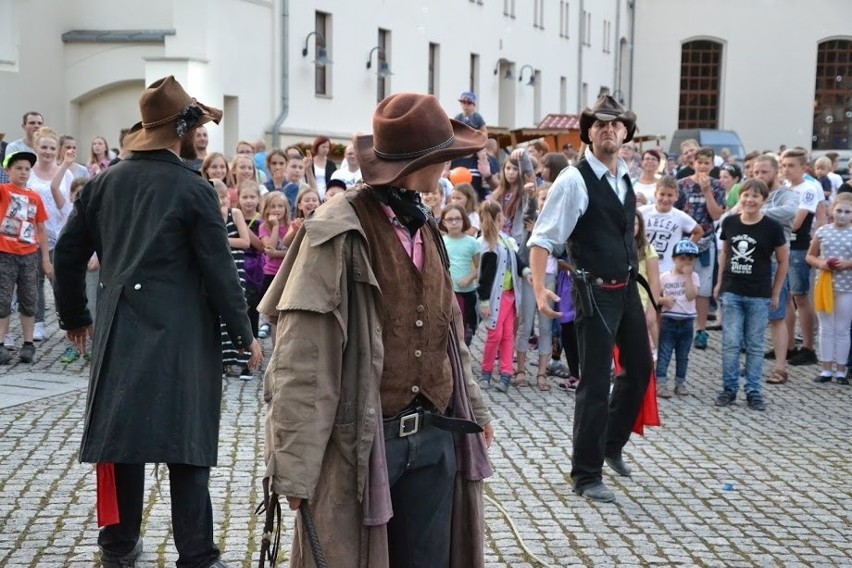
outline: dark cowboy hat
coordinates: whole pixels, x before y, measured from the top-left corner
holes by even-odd
[[[131,151],[143,151],[170,148],[188,132],[199,125],[212,121],[218,124],[222,116],[222,111],[202,104],[188,94],[172,75],[153,82],[140,96],[139,103],[142,121],[134,125],[124,138],[124,148]]]
[[[623,123],[627,130],[627,134],[623,142],[629,142],[634,137],[636,116],[632,111],[626,109],[610,95],[601,95],[592,108],[585,108],[580,117],[580,137],[583,142],[587,144],[591,143],[588,134],[589,130],[596,120],[607,121],[617,120]]]
[[[373,135],[357,136],[354,142],[364,182],[374,186],[387,185],[412,172],[432,164],[441,163],[473,154],[484,147],[487,139],[484,133],[448,117],[434,96],[409,93],[399,93],[385,98],[377,107],[373,116]]]

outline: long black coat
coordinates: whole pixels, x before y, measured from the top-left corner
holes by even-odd
[[[222,360],[219,321],[220,315],[236,348],[248,348],[253,338],[242,290],[232,258],[216,195],[208,183],[184,165],[172,152],[167,151],[139,152],[92,179],[82,191],[55,248],[56,297],[61,329],[77,329],[93,323],[86,305],[85,284],[86,263],[95,251],[101,263],[91,372],[80,458],[81,462],[152,463],[182,463],[203,466],[216,465],[222,384]]]

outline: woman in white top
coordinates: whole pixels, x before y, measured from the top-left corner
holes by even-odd
[[[336,171],[337,165],[331,160],[328,157],[330,150],[330,139],[324,136],[320,136],[314,139],[312,147],[312,152],[313,172],[316,182],[316,188],[320,195],[321,201],[324,197],[327,182],[331,179],[332,174]]]
[[[49,255],[52,263],[53,253],[60,231],[64,226],[72,209],[70,199],[70,188],[74,178],[68,167],[68,161],[61,166],[56,164],[59,147],[59,137],[55,131],[47,127],[42,127],[34,135],[36,162],[31,171],[27,187],[39,193],[48,216],[45,226],[47,231]],[[44,318],[45,308],[44,285],[45,276],[39,263],[38,278],[37,282],[38,300],[35,317],[34,340],[39,341],[44,339]]]
[[[656,180],[660,177],[657,173],[662,159],[661,153],[654,149],[649,149],[643,152],[641,163],[642,172],[640,176],[632,181],[634,192],[636,196],[637,205],[646,205],[655,203]]]

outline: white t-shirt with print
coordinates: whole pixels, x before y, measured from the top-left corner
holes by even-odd
[[[664,213],[657,211],[656,205],[648,205],[638,208],[644,219],[646,237],[649,243],[657,252],[659,256],[659,268],[660,272],[672,270],[674,266],[672,255],[673,248],[678,241],[688,237],[696,225],[696,221],[686,213],[673,207],[669,212]]]

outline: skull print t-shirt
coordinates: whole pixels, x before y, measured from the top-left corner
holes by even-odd
[[[748,224],[742,222],[739,215],[731,215],[723,220],[720,237],[728,254],[724,271],[721,292],[728,292],[747,297],[759,297],[770,298],[772,289],[771,272],[772,256],[776,248],[787,243],[781,225],[776,221],[766,216],[756,223]]]

